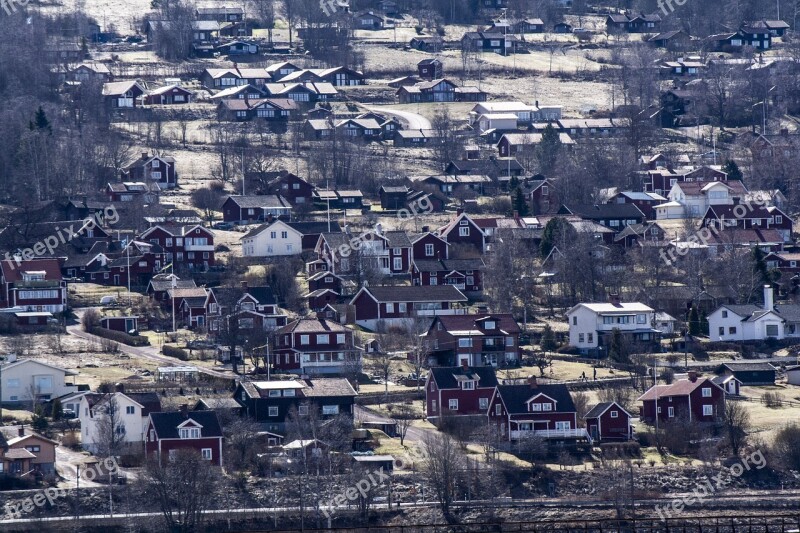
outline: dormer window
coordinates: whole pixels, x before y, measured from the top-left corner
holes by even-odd
[[[22,272],[23,281],[45,281],[45,272],[33,271]]]
[[[474,390],[475,388],[475,381],[470,380],[462,382],[462,390]]]
[[[295,397],[295,390],[293,389],[285,389],[283,392],[283,396],[286,397]]]
[[[496,322],[494,321],[486,321],[485,324],[485,329],[490,330],[494,330],[496,327]]]
[[[181,439],[200,439],[200,428],[181,428],[179,433]]]

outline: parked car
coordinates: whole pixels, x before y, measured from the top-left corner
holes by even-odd
[[[234,228],[234,224],[229,222],[219,222],[213,225],[214,230],[215,229],[224,230],[231,230]]]

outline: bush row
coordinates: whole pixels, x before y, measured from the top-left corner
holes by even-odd
[[[133,336],[123,332],[108,329],[100,327],[96,327],[91,330],[92,334],[124,344],[136,347],[149,345],[149,341],[147,337],[141,336]]]
[[[162,354],[171,357],[173,357],[182,361],[189,361],[189,356],[186,350],[179,348],[166,345],[165,344],[162,348]]]

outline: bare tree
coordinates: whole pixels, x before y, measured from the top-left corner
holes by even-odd
[[[448,522],[453,522],[453,516],[451,512],[451,506],[456,497],[459,477],[465,466],[465,460],[460,448],[451,436],[446,433],[440,433],[426,432],[423,440],[426,456],[422,463],[422,470],[427,482],[431,487],[440,505],[441,511]]]
[[[733,454],[737,456],[746,443],[748,430],[750,429],[750,416],[742,401],[727,400],[725,404],[723,421],[726,438]]]
[[[95,409],[99,412],[99,418],[96,425],[97,431],[97,452],[99,456],[104,457],[119,455],[126,443],[126,428],[123,418],[122,409],[116,397],[112,393],[107,400]]]
[[[187,533],[203,530],[204,513],[218,497],[220,472],[194,450],[178,450],[176,454],[169,459],[154,456],[149,460],[142,476],[145,494],[151,494],[151,501],[156,501],[161,509],[166,531],[178,533]]]
[[[398,437],[399,437],[401,446],[404,446],[404,441],[409,429],[412,425],[414,420],[418,417],[412,406],[402,403],[396,406],[390,406],[390,410],[392,418],[396,425]]]

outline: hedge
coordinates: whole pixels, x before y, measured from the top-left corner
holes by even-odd
[[[142,346],[147,346],[150,344],[148,338],[143,336],[133,336],[123,332],[108,329],[100,327],[94,327],[91,332],[92,334],[124,344],[135,347]]]
[[[182,361],[189,361],[189,356],[186,350],[179,348],[166,345],[165,344],[162,348],[162,354],[167,356],[176,358]]]

